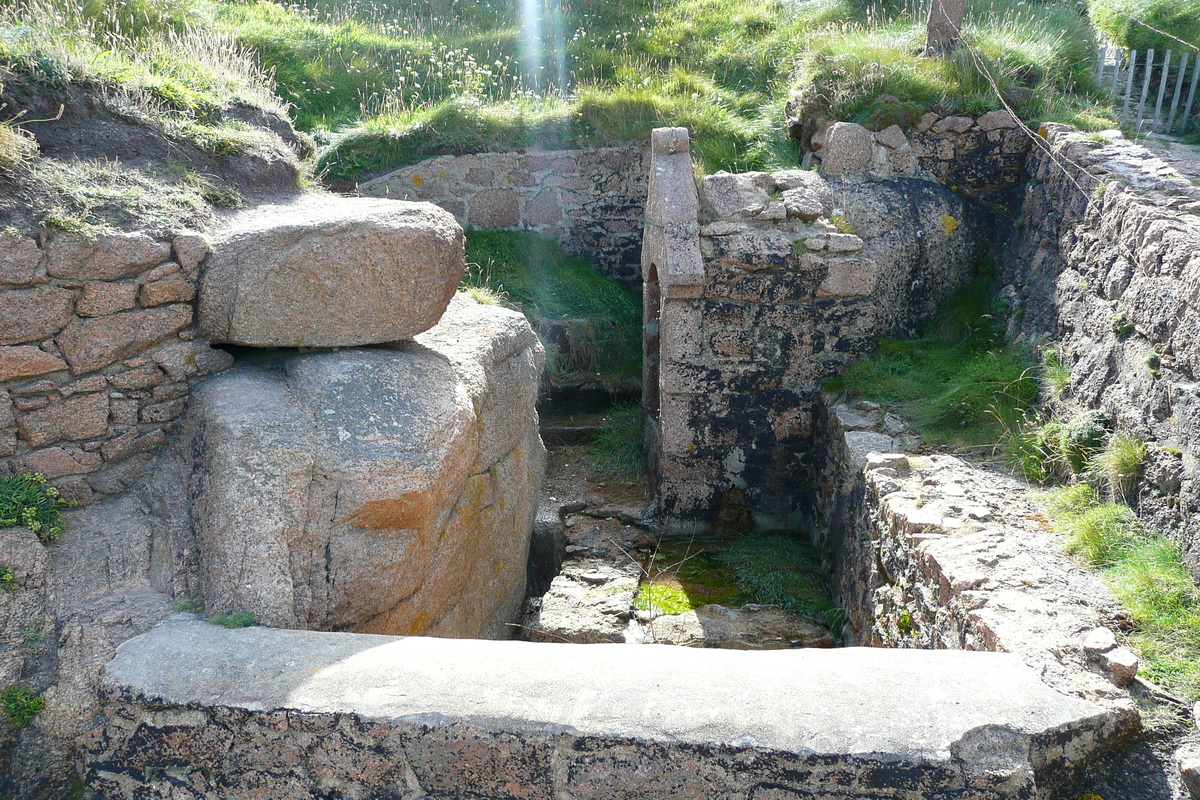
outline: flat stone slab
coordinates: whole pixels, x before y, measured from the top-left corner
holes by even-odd
[[[92,758],[88,782],[106,797],[164,796],[181,781],[202,797],[240,797],[253,789],[291,798],[324,796],[335,787],[353,797],[388,788],[486,798],[771,798],[884,796],[891,798],[987,798],[1039,796],[1123,728],[1117,713],[1049,689],[1014,655],[985,652],[860,649],[752,652],[612,644],[583,645],[396,637],[259,628],[228,630],[179,615],[121,646],[104,680],[105,733]]]

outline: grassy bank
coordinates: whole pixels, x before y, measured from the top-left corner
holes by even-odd
[[[1124,47],[1143,51],[1149,48],[1179,52],[1187,48],[1176,39],[1181,39],[1200,49],[1200,0],[1088,0],[1088,9],[1097,28],[1106,36]],[[1160,35],[1160,31],[1172,34],[1168,36]]]
[[[557,242],[535,234],[515,231],[468,231],[467,238],[468,271],[464,279],[465,287],[485,290],[504,303],[523,311],[530,317],[549,321],[570,320],[570,352],[561,355],[554,345],[547,346],[547,370],[558,383],[580,377],[586,380],[639,381],[641,373],[641,300],[636,294],[602,274],[585,260],[566,254]]]
[[[959,293],[917,339],[881,339],[878,353],[850,367],[843,379],[829,383],[826,388],[881,403],[907,418],[928,444],[973,447],[1000,443],[1007,431],[1015,427],[1038,398],[1037,374],[1030,353],[1005,344],[1002,318],[989,297],[990,276],[983,275]]]
[[[1122,504],[1104,501],[1094,488],[1085,483],[1056,490],[1048,499],[1048,507],[1056,528],[1066,536],[1068,551],[1101,573],[1119,601],[1129,610],[1134,625],[1127,640],[1142,656],[1141,674],[1187,701],[1200,700],[1200,592],[1181,560],[1181,554],[1174,543],[1143,528],[1131,510]]]

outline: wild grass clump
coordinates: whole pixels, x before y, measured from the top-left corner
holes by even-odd
[[[641,305],[639,296],[598,272],[588,261],[565,254],[557,242],[531,233],[516,231],[476,231],[466,233],[467,261],[473,265],[463,279],[469,285],[488,289],[507,298],[506,302],[523,310],[527,315],[552,320],[572,320],[570,350],[566,355],[557,354],[557,348],[548,348],[548,368],[557,382],[579,375],[615,380],[638,381],[641,373]]]
[[[755,603],[776,605],[790,612],[822,619],[832,630],[840,629],[841,613],[834,603],[820,568],[820,559],[813,547],[795,538],[779,535],[753,535],[740,538],[717,556],[736,584]]]
[[[1151,47],[1160,53],[1165,50],[1173,50],[1177,53],[1188,48],[1173,38],[1161,35],[1156,31],[1162,31],[1190,43],[1194,48],[1200,48],[1200,0],[1089,0],[1087,4],[1093,22],[1100,31],[1123,47],[1144,51]]]
[[[23,526],[36,534],[40,541],[47,544],[57,538],[64,528],[61,522],[61,510],[74,504],[70,501],[61,498],[57,489],[47,485],[44,477],[39,474],[8,475],[0,479],[0,528]]]
[[[1086,18],[1070,3],[971,2],[964,31],[965,44],[947,58],[924,58],[924,17],[909,8],[876,8],[869,22],[848,24],[814,33],[797,72],[796,84],[802,112],[808,116],[857,121],[877,129],[895,121],[915,120],[913,114],[902,115],[904,120],[881,119],[878,98],[887,96],[923,111],[937,110],[974,116],[1009,105],[1024,119],[1056,119],[1092,129],[1115,126],[1115,120],[1094,80],[1095,42]]]
[[[1133,625],[1128,640],[1142,656],[1141,673],[1170,691],[1192,702],[1200,698],[1200,592],[1183,562],[1178,547],[1168,539],[1146,531],[1127,506],[1103,501],[1093,488],[1083,483],[1057,490],[1048,496],[1047,507],[1057,529],[1065,533],[1069,550],[1102,573],[1119,601],[1129,610]]]
[[[0,120],[0,177],[9,176],[26,171],[38,156],[38,144],[32,135],[17,125],[15,119]],[[0,84],[1,91],[4,84]]]
[[[635,402],[614,404],[605,416],[604,425],[588,447],[589,457],[595,474],[599,477],[614,480],[635,480],[645,475],[645,444],[641,406]]]
[[[1006,431],[1015,428],[1038,397],[1037,375],[1031,355],[1023,349],[1006,346],[999,315],[988,295],[989,278],[986,274],[961,291],[917,340],[883,339],[876,354],[850,367],[840,385],[851,394],[893,406],[931,444],[970,447],[999,442]]]
[[[236,629],[256,626],[258,624],[254,616],[247,612],[236,612],[231,614],[219,613],[215,613],[208,617],[207,621],[213,624],[229,629]]]
[[[33,688],[17,683],[10,683],[0,695],[0,706],[3,710],[5,718],[13,727],[22,728],[28,726],[32,721],[45,707],[45,700]]]

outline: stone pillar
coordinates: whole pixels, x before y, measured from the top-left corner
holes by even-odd
[[[663,480],[681,477],[673,474],[679,457],[686,456],[689,439],[679,427],[683,420],[670,412],[687,399],[672,377],[671,363],[683,360],[687,330],[698,328],[699,305],[693,301],[700,297],[704,282],[704,267],[699,244],[699,203],[690,154],[690,142],[687,128],[665,128],[653,130],[650,178],[642,253],[644,309],[644,344],[643,407],[645,411],[648,464],[653,489],[661,501]]]

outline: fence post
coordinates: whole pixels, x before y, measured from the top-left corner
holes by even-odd
[[[1121,115],[1122,119],[1128,120],[1128,115],[1132,92],[1133,80],[1137,59],[1137,50],[1131,50],[1130,60],[1127,66],[1127,76],[1124,100]]]
[[[1124,51],[1119,48],[1116,51],[1115,64],[1111,83],[1110,96],[1115,99],[1117,95],[1119,87],[1119,81],[1121,62]]]
[[[1155,131],[1159,130],[1159,123],[1166,87],[1168,83],[1168,76],[1173,54],[1173,50],[1167,50],[1165,59],[1161,68],[1162,72],[1160,80],[1160,84],[1156,100],[1153,121],[1150,130]]]
[[[1182,129],[1186,131],[1191,113],[1194,98],[1196,93],[1198,81],[1200,78],[1200,53],[1198,53],[1193,66],[1193,74],[1188,96],[1183,116]]]
[[[1144,114],[1147,96],[1149,92],[1151,77],[1154,61],[1154,55],[1155,51],[1151,48],[1147,53],[1146,62],[1144,66],[1144,78],[1135,121],[1136,126],[1140,129],[1144,118]]]
[[[1182,54],[1178,77],[1177,78],[1168,120],[1165,132],[1170,133],[1173,129],[1180,98],[1190,54],[1185,50]]]

